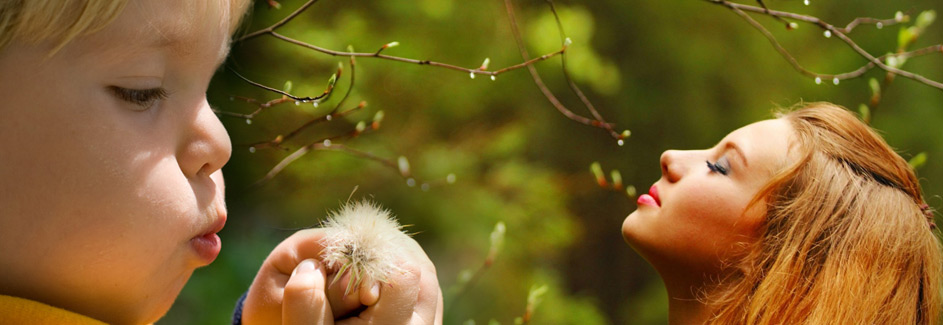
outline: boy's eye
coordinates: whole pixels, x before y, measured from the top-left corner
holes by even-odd
[[[710,161],[706,161],[706,163],[711,172],[715,172],[719,173],[723,175],[728,175],[730,168],[729,162],[725,156],[718,159],[716,163],[711,163]]]
[[[110,86],[109,88],[116,97],[127,102],[140,106],[142,111],[151,107],[155,101],[163,99],[167,97],[167,93],[165,89],[161,88],[141,89],[132,89],[115,86]]]

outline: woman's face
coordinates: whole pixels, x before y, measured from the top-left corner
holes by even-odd
[[[711,149],[686,151],[668,150],[660,158],[662,177],[651,188],[650,192],[639,197],[638,208],[625,219],[622,228],[624,239],[665,276],[669,273],[682,276],[700,276],[718,274],[724,261],[731,262],[739,245],[753,241],[765,215],[762,202],[747,210],[748,205],[761,188],[766,185],[776,171],[786,165],[794,131],[787,120],[775,119],[753,123],[731,133]]]

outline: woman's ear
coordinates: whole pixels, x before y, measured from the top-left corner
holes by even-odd
[[[764,199],[753,201],[746,209],[738,222],[738,227],[748,231],[744,233],[752,234],[754,237],[758,237],[761,229],[767,220],[767,201]]]

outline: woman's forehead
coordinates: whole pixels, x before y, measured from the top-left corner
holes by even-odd
[[[745,158],[753,164],[764,166],[771,171],[776,170],[785,162],[789,160],[790,149],[794,141],[794,130],[790,122],[784,119],[771,119],[753,123],[731,132],[723,141],[732,142],[741,148]]]

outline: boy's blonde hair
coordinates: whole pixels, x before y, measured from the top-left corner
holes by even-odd
[[[914,324],[929,325],[940,324],[943,304],[943,250],[931,224],[931,215],[922,195],[917,177],[906,161],[897,154],[871,129],[846,110],[828,103],[812,103],[780,117],[790,122],[796,131],[800,159],[773,179],[758,195],[755,202],[766,202],[766,220],[760,240],[747,248],[746,254],[736,266],[739,271],[716,289],[708,300],[715,306],[715,315],[709,324]]]
[[[12,42],[17,41],[29,43],[35,43],[43,41],[51,41],[55,44],[49,55],[53,55],[70,41],[78,37],[96,32],[115,19],[126,5],[129,0],[0,0],[0,51]],[[235,31],[251,0],[234,0],[229,2],[230,35]]]

